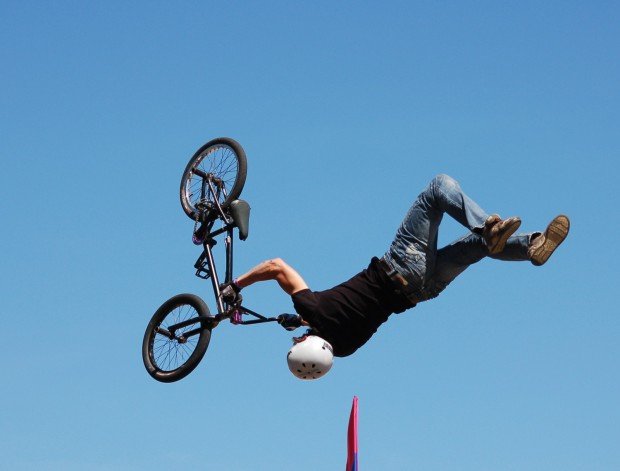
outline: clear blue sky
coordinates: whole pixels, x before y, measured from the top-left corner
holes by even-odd
[[[615,297],[618,286],[618,191],[620,110],[620,9],[615,2],[180,2],[37,2],[0,0],[0,180],[2,340],[3,378],[0,388],[0,453],[3,470],[161,470],[173,468],[238,471],[344,469],[347,425],[352,395],[360,396],[360,465],[362,470],[620,470],[620,323]],[[355,356],[337,361],[330,375],[314,383],[300,382],[287,372],[285,357],[292,336],[274,325],[243,328],[225,324],[216,330],[204,361],[187,379],[169,386],[152,381],[143,368],[140,350],[144,327],[157,306],[173,294],[192,291],[208,299],[208,285],[192,276],[197,250],[190,242],[192,225],[178,203],[178,185],[186,161],[203,142],[223,134],[242,142],[250,162],[244,196],[252,205],[251,236],[237,247],[237,271],[278,255],[298,269],[314,289],[326,289],[365,267],[371,256],[384,253],[411,201],[436,173],[450,173],[488,212],[522,216],[524,230],[540,230],[559,212],[571,215],[571,237],[545,267],[486,260],[467,271],[437,299],[391,319]],[[266,313],[290,312],[293,304],[275,285],[256,285],[245,292],[248,303]],[[447,242],[465,230],[446,220],[439,242]]]

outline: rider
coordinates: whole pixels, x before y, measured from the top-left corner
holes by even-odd
[[[567,236],[569,229],[569,220],[564,214],[554,218],[545,231],[513,235],[522,222],[517,216],[502,220],[497,214],[489,215],[464,193],[457,181],[446,175],[438,175],[416,199],[398,230],[389,249],[382,258],[373,257],[368,267],[347,281],[325,291],[312,291],[297,271],[278,258],[265,261],[222,288],[222,298],[230,304],[241,301],[240,290],[258,281],[276,280],[282,289],[291,296],[297,315],[283,314],[277,319],[289,331],[302,325],[310,326],[309,334],[328,342],[308,342],[302,357],[309,361],[323,354],[325,345],[329,346],[335,356],[343,357],[350,355],[369,340],[379,327],[393,313],[401,313],[421,302],[434,298],[466,268],[486,257],[511,261],[529,260],[533,265],[542,266]],[[465,236],[438,250],[437,245],[438,230],[444,212],[470,230]],[[296,341],[306,340],[305,335]]]

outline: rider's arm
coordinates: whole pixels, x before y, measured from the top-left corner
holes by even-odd
[[[240,288],[246,287],[256,282],[270,280],[276,280],[280,286],[287,294],[291,295],[302,290],[309,288],[301,276],[291,267],[279,258],[274,258],[263,262],[246,273],[237,278],[236,282]]]

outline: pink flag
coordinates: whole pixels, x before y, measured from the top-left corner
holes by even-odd
[[[358,398],[354,395],[348,427],[348,453],[347,458],[346,471],[358,471]]]

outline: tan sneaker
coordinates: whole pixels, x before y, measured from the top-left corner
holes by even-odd
[[[502,252],[509,237],[519,228],[521,221],[519,217],[512,217],[502,220],[496,213],[487,218],[482,234],[490,254],[496,254]]]
[[[564,240],[568,234],[570,226],[570,222],[567,216],[563,215],[559,215],[552,220],[543,234],[532,240],[528,249],[528,255],[532,263],[537,266],[543,265],[549,258],[555,250]]]

